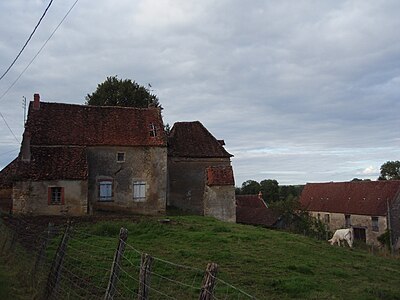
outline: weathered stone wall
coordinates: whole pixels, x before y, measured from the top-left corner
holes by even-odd
[[[0,188],[0,210],[3,212],[9,213],[12,208],[12,187],[8,187],[6,188]]]
[[[102,210],[107,211],[115,211],[154,215],[159,214],[164,214],[166,209],[167,177],[167,147],[89,147],[87,152],[89,171],[89,207],[91,212]],[[113,186],[113,192],[112,201],[99,201],[99,189],[98,182],[103,179],[107,179],[112,180]],[[146,181],[146,197],[145,201],[138,202],[133,200],[133,181]],[[117,162],[117,152],[125,153],[125,162]]]
[[[390,216],[391,220],[391,227],[392,233],[393,245],[396,245],[397,251],[399,246],[400,248],[400,193],[399,193],[392,203],[391,206]]]
[[[351,215],[350,218],[351,222],[351,226],[356,227],[365,228],[366,234],[366,243],[369,244],[379,245],[377,237],[384,233],[387,227],[387,220],[386,216],[377,216],[378,218],[379,231],[372,231],[372,217],[364,215]],[[320,214],[320,219],[324,222],[325,214],[329,214],[330,217],[329,228],[332,231],[342,228],[346,228],[345,223],[345,215],[341,213],[316,212],[311,212],[312,216],[318,219],[318,214]]]
[[[27,181],[15,183],[13,189],[13,213],[18,214],[47,215],[67,215],[76,216],[85,215],[87,212],[87,181],[59,180],[53,181],[45,181],[35,182]],[[48,188],[53,186],[64,187],[64,205],[48,205]]]
[[[225,221],[232,222],[236,222],[236,215],[235,192],[235,188],[232,184],[232,186],[205,186],[204,197],[204,216],[212,216],[220,220]]]
[[[168,205],[170,205],[189,212],[200,215],[204,215],[204,200],[205,178],[205,169],[210,166],[230,166],[230,158],[187,158],[169,157],[168,160],[169,191],[168,200]]]

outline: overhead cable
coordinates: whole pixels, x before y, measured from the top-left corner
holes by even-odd
[[[51,5],[53,1],[54,0],[51,0],[45,10],[38,22],[34,28],[34,29],[27,40],[18,54],[11,64],[1,76],[0,79],[0,82],[3,78],[9,71],[18,59],[31,39],[42,20],[46,14]]]
[[[38,51],[36,54],[24,69],[14,81],[10,86],[0,97],[0,102],[4,97],[13,87],[25,72],[37,57],[46,45],[48,42],[53,36],[58,29],[67,17],[79,0],[76,0],[71,7],[67,12],[63,18],[53,31],[49,37]]]

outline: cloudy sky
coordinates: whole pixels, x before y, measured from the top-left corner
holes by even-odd
[[[225,139],[227,150],[235,156],[232,160],[238,187],[245,180],[277,179],[280,184],[302,184],[307,182],[346,181],[355,177],[376,179],[382,162],[400,159],[400,37],[400,1],[325,1],[157,0],[80,0],[34,61],[13,87],[4,94],[33,58],[76,0],[54,0],[46,16],[20,58],[11,70],[0,82],[0,110],[16,138],[0,118],[0,169],[18,155],[23,128],[22,96],[31,101],[34,93],[39,92],[43,101],[83,104],[85,95],[94,91],[97,85],[111,75],[132,79],[144,85],[150,82],[164,109],[164,122],[171,124],[177,121],[200,120],[217,139]],[[20,50],[48,4],[49,0],[15,0],[0,2],[0,74],[4,72]]]

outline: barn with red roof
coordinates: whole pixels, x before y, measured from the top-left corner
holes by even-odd
[[[370,244],[378,244],[377,238],[389,228],[391,228],[392,236],[392,243],[395,245],[400,235],[400,181],[394,180],[392,181],[363,181],[341,182],[317,183],[308,183],[303,190],[301,196],[300,200],[304,208],[313,214],[313,216],[322,220],[328,225],[331,230],[335,230],[340,228],[353,227],[356,239],[362,240]]]

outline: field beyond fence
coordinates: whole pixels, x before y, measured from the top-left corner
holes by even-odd
[[[400,262],[398,258],[374,256],[364,249],[351,249],[330,246],[327,242],[285,232],[243,225],[225,223],[209,218],[197,216],[178,216],[165,219],[132,217],[107,220],[87,220],[75,219],[70,225],[65,219],[37,218],[3,218],[0,227],[0,257],[24,288],[11,290],[16,298],[27,299],[293,299],[400,299],[400,288],[398,284],[400,276]]]

